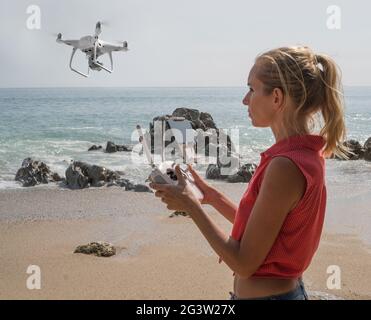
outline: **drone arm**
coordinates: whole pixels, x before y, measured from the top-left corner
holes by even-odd
[[[71,70],[85,77],[89,77],[89,67],[88,69],[88,73],[86,74],[83,73],[73,68],[72,65],[73,58],[77,50],[77,48],[73,48],[70,60],[70,64],[69,65]]]
[[[60,38],[57,38],[56,42],[59,43],[65,44],[76,48],[79,48],[80,42],[79,40],[64,40]]]
[[[97,48],[98,44],[97,40],[94,44],[94,57],[93,61],[96,65],[97,63]]]

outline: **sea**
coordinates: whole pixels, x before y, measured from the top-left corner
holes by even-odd
[[[21,166],[23,159],[28,157],[45,162],[52,170],[63,176],[72,159],[103,166],[109,169],[123,171],[127,179],[143,184],[151,169],[145,161],[134,161],[131,152],[106,153],[101,150],[95,151],[87,151],[93,145],[101,145],[104,149],[107,141],[134,146],[138,144],[137,124],[146,129],[154,117],[172,113],[176,108],[183,107],[197,109],[211,114],[218,128],[223,128],[228,133],[237,128],[241,163],[258,163],[262,152],[274,144],[274,138],[269,128],[257,128],[252,126],[246,108],[242,103],[247,88],[241,87],[223,87],[151,88],[0,88],[0,189],[13,189],[22,188],[20,184],[14,180],[16,172]],[[350,213],[356,210],[361,220],[367,219],[365,226],[371,226],[371,163],[363,160],[351,161],[341,161],[330,159],[326,161],[326,179],[331,198],[329,206],[334,205],[333,211],[342,211],[340,225],[352,228],[354,215]],[[345,87],[345,114],[348,139],[357,139],[362,145],[371,135],[371,87]],[[36,186],[32,188],[58,188],[56,184]],[[333,223],[338,222],[337,216],[333,214]],[[199,168],[204,174],[205,166]]]

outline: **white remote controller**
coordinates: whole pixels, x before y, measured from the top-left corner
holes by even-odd
[[[163,162],[157,167],[153,162],[152,155],[149,149],[145,138],[143,134],[139,125],[137,125],[137,129],[143,146],[143,150],[152,168],[152,171],[149,176],[149,180],[155,183],[160,184],[164,184],[177,185],[178,181],[175,172],[175,162],[171,161],[167,161]],[[181,168],[181,172],[184,174],[186,183],[191,189],[195,196],[201,201],[204,197],[202,192],[196,185],[193,177],[191,173],[187,169],[185,170]]]
[[[149,178],[152,182],[160,184],[166,184],[177,185],[178,181],[175,171],[175,163],[167,161],[162,163],[159,167],[155,167],[150,174]],[[185,177],[185,180],[187,184],[191,189],[198,200],[202,201],[204,196],[201,190],[197,186],[192,175],[189,170],[185,170],[181,168],[180,170]]]

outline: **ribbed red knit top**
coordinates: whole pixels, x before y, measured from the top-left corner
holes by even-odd
[[[296,135],[278,142],[261,154],[261,160],[240,202],[235,218],[231,236],[236,240],[240,241],[261,186],[265,170],[272,159],[279,156],[288,158],[296,164],[306,178],[306,191],[296,207],[289,212],[277,237],[270,251],[262,264],[252,277],[299,278],[309,265],[314,254],[318,247],[323,225],[326,205],[325,162],[322,152],[325,142],[323,137],[316,135]]]

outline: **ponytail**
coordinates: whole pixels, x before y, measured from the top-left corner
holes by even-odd
[[[323,154],[330,156],[334,155],[342,158],[349,159],[349,153],[353,153],[343,144],[346,138],[346,130],[344,118],[344,110],[343,91],[340,79],[340,71],[333,60],[328,55],[318,54],[315,57],[317,63],[318,73],[324,85],[324,93],[323,102],[320,106],[321,113],[324,121],[324,125],[320,131],[320,135],[324,137],[326,141],[326,145]]]

